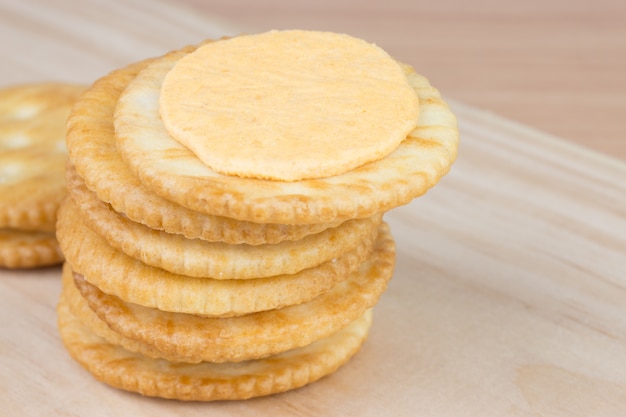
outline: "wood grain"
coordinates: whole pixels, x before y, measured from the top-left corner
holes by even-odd
[[[281,395],[242,402],[203,404],[156,400],[118,391],[99,383],[67,356],[57,333],[54,309],[60,290],[60,268],[22,272],[0,270],[0,414],[28,416],[117,415],[332,416],[558,416],[622,416],[626,407],[626,240],[626,163],[454,101],[461,128],[462,142],[458,162],[438,186],[423,197],[386,215],[399,245],[396,273],[375,312],[373,332],[360,353],[337,373],[311,386]],[[68,3],[61,1],[32,0],[0,4],[0,34],[10,42],[0,44],[0,73],[3,84],[41,78],[90,80],[120,65],[209,37],[235,30],[225,23],[169,3],[141,1]]]

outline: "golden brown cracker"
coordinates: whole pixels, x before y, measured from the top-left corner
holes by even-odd
[[[263,357],[310,344],[339,330],[363,314],[365,310],[374,306],[386,288],[393,271],[395,256],[395,246],[387,225],[383,224],[371,258],[365,262],[346,280],[336,285],[330,290],[308,302],[276,310],[272,310],[231,318],[209,318],[186,314],[165,312],[125,302],[114,296],[108,295],[82,279],[75,279],[75,284],[93,311],[115,331],[128,338],[153,346],[165,354],[214,362],[237,362]]]
[[[81,219],[61,216],[59,223],[58,238],[66,258],[76,272],[84,275],[85,279],[106,293],[114,295],[128,302],[167,311],[212,316],[236,316],[305,302],[330,289],[333,285],[346,279],[367,257],[371,252],[375,236],[362,240],[356,249],[338,258],[295,274],[244,280],[216,280],[208,278],[195,278],[171,273],[161,269],[148,266],[109,246],[104,239],[83,224]]]
[[[433,186],[449,169],[456,156],[458,144],[458,131],[455,117],[437,92],[424,77],[418,75],[407,66],[403,66],[409,81],[420,99],[420,117],[418,125],[392,153],[381,159],[361,166],[342,174],[325,178],[289,182],[253,179],[219,174],[205,165],[189,150],[170,137],[159,118],[158,87],[149,93],[151,99],[130,104],[131,95],[120,99],[118,111],[135,111],[142,114],[141,123],[134,127],[142,133],[136,135],[126,131],[117,133],[117,147],[124,160],[144,185],[162,197],[199,212],[261,223],[308,224],[366,217],[407,203]],[[184,53],[167,55],[151,63],[137,76],[163,79]]]
[[[61,263],[64,258],[54,233],[49,232],[29,231],[0,228],[0,268],[19,269],[26,269],[53,265]]]
[[[111,386],[143,395],[190,401],[239,400],[279,393],[304,386],[334,372],[357,352],[367,337],[372,318],[370,310],[342,330],[313,344],[268,358],[236,364],[228,363],[219,364],[206,362],[195,364],[174,363],[159,359],[152,359],[136,353],[132,353],[97,336],[72,315],[66,303],[62,300],[57,307],[59,328],[62,340],[71,356],[97,379]]]
[[[308,235],[318,233],[328,228],[339,226],[340,222],[295,226],[280,224],[261,224],[235,220],[219,216],[211,216],[193,211],[163,199],[149,192],[128,172],[127,168],[111,164],[110,170],[100,174],[107,187],[115,188],[116,192],[112,199],[119,202],[124,211],[119,213],[133,221],[143,224],[152,229],[182,235],[189,239],[200,239],[208,241],[219,241],[230,244],[273,244],[288,240],[298,240]],[[73,200],[88,217],[92,207],[109,206],[115,210],[115,206],[99,199],[97,193],[90,190],[78,174],[73,164],[69,163],[66,170],[66,178],[68,190]],[[125,169],[128,176],[122,175]]]
[[[56,211],[65,194],[64,167],[67,156],[65,141],[66,121],[72,105],[85,87],[71,84],[55,83],[21,85],[0,89],[0,228],[7,228],[53,232],[56,219]]]
[[[244,177],[291,181],[337,175],[369,162],[380,159],[395,149],[416,126],[419,107],[418,99],[399,65],[382,49],[363,40],[339,33],[298,30],[274,31],[259,34],[245,35],[207,44],[181,58],[160,82],[148,72],[133,81],[122,96],[116,114],[115,126],[118,134],[149,141],[150,137],[140,138],[143,115],[136,105],[154,99],[157,90],[161,120],[171,137],[193,152],[204,164],[219,173]]]
[[[365,219],[349,220],[334,228],[330,228],[316,234],[310,235],[296,241],[284,241],[276,244],[260,245],[231,245],[220,242],[209,242],[198,239],[191,240],[179,235],[168,234],[150,229],[138,223],[133,222],[109,208],[96,206],[91,208],[91,213],[83,218],[88,226],[107,241],[111,246],[146,264],[182,275],[220,279],[243,279],[262,278],[285,274],[293,274],[341,256],[357,247],[359,242],[375,234],[382,218],[381,214]],[[81,217],[81,212],[76,208],[74,203],[68,199],[59,210],[59,217],[74,219]]]
[[[77,289],[74,283],[74,275],[69,264],[64,263],[62,273],[62,290],[60,302],[66,304],[72,315],[76,318],[93,333],[114,345],[118,345],[131,352],[139,353],[150,358],[158,358],[178,362],[185,362],[185,358],[165,355],[152,346],[138,341],[127,338],[114,331],[92,311],[88,304]],[[187,363],[198,363],[200,360],[191,362],[187,361]]]

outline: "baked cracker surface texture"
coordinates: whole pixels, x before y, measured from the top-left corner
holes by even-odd
[[[212,362],[236,362],[259,358],[307,345],[340,329],[375,305],[386,288],[392,274],[395,261],[395,245],[386,225],[383,226],[371,260],[365,262],[346,280],[336,285],[330,290],[307,302],[282,308],[231,318],[212,318],[186,314],[166,312],[124,302],[117,297],[105,294],[92,285],[81,279],[75,279],[75,284],[92,309],[112,329],[128,338],[152,345],[169,356],[174,355],[191,360],[199,359]]]
[[[55,238],[56,213],[65,195],[64,167],[67,154],[65,143],[66,123],[71,107],[86,87],[81,85],[50,82],[19,85],[0,89],[0,267],[14,269],[28,269],[53,265],[63,261],[63,255]]]
[[[261,278],[283,274],[294,274],[336,258],[356,248],[362,240],[367,239],[376,232],[383,216],[375,215],[370,218],[349,220],[334,228],[330,228],[295,241],[284,241],[276,244],[260,245],[232,245],[221,242],[209,242],[198,239],[188,239],[181,235],[169,234],[151,229],[127,219],[110,210],[104,209],[101,214],[107,218],[104,222],[92,221],[88,225],[108,242],[113,247],[146,264],[164,269],[171,272],[194,277],[204,277],[216,279],[244,279]],[[65,200],[59,211],[59,217],[81,218],[80,212],[70,198]]]
[[[64,169],[67,153],[65,142],[66,122],[73,104],[86,87],[81,85],[58,83],[53,82],[21,85],[0,89],[0,228],[54,232],[56,217],[56,211],[65,194]]]
[[[336,284],[348,278],[353,271],[370,256],[377,236],[373,235],[361,241],[356,248],[340,257],[296,273],[263,278],[245,279],[225,279],[197,278],[173,273],[144,264],[113,248],[100,236],[83,224],[82,219],[61,217],[59,221],[58,239],[66,259],[74,271],[84,276],[86,280],[104,292],[131,303],[167,311],[200,315],[225,317],[236,316],[298,304],[309,300],[330,289]]]
[[[11,229],[0,229],[0,268],[17,269],[29,269],[59,264],[63,261],[64,257],[54,233],[42,231],[27,231]]]
[[[175,69],[178,62],[191,54],[186,50],[154,60],[130,82],[117,103],[114,120],[117,149],[128,166],[147,188],[164,198],[199,212],[259,223],[304,224],[322,223],[365,217],[405,204],[434,186],[449,169],[456,156],[458,137],[456,119],[436,89],[408,66],[395,63],[419,100],[418,123],[391,152],[380,158],[334,175],[317,178],[285,181],[250,178],[240,175],[226,175],[211,168],[187,147],[176,140],[165,127],[161,118],[160,97],[164,80]],[[354,73],[353,83],[358,84],[364,81]],[[329,155],[333,154],[333,146],[325,150]],[[296,163],[307,156],[301,154]]]
[[[367,337],[372,319],[370,310],[341,331],[307,346],[270,357],[246,362],[242,364],[201,362],[196,364],[188,364],[150,358],[140,354],[131,352],[96,335],[77,318],[72,313],[66,302],[62,299],[57,309],[59,327],[62,340],[71,356],[99,380],[118,388],[144,395],[189,401],[239,400],[279,393],[304,386],[334,372],[358,352]]]

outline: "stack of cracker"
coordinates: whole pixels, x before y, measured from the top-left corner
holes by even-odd
[[[83,86],[61,83],[37,83],[9,87],[0,90],[0,268],[21,269],[53,265],[63,262],[63,256],[55,237],[56,212],[65,195],[64,167],[67,154],[65,143],[66,122],[72,105],[83,90]]]
[[[96,81],[76,105],[69,120],[67,142],[70,158],[67,168],[69,197],[59,211],[58,238],[66,257],[63,275],[63,292],[58,309],[60,333],[70,354],[97,378],[116,387],[146,395],[187,400],[241,399],[277,393],[300,387],[335,371],[359,350],[368,334],[374,308],[393,273],[396,249],[388,227],[382,220],[383,213],[426,192],[449,168],[456,155],[458,137],[455,118],[434,88],[407,66],[400,65],[378,47],[346,35],[303,31],[275,31],[204,43],[120,69]]]

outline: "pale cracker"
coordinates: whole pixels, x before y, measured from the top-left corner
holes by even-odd
[[[67,156],[65,141],[66,121],[73,103],[85,87],[71,84],[55,83],[42,83],[16,86],[0,89],[0,228],[10,228],[54,232],[56,217],[56,211],[65,194],[64,167]]]
[[[119,95],[139,70],[148,64],[144,61],[113,72],[94,83],[76,104],[68,122],[67,144],[73,164],[68,165],[67,174],[69,191],[79,193],[77,189],[84,180],[87,186],[97,194],[98,199],[110,204],[115,210],[125,215],[130,219],[154,229],[176,234],[181,234],[190,239],[198,238],[210,241],[221,241],[232,244],[267,244],[278,243],[284,240],[298,240],[307,235],[321,232],[327,228],[338,226],[342,221],[305,225],[263,224],[235,220],[227,217],[207,215],[184,207],[158,196],[145,187],[130,171],[117,152],[113,132],[113,112]]]
[[[29,231],[0,228],[0,268],[19,269],[27,269],[53,265],[61,263],[64,257],[57,241],[54,233],[42,231]]]
[[[386,288],[393,272],[395,257],[395,246],[387,225],[383,224],[371,259],[362,264],[349,279],[335,285],[332,289],[308,302],[276,310],[272,310],[231,318],[209,318],[186,314],[165,312],[124,302],[117,297],[105,294],[96,287],[81,279],[75,279],[75,284],[92,309],[110,328],[126,337],[152,346],[167,355],[214,362],[230,362],[243,361],[267,356],[306,345],[334,333],[362,315],[365,310],[374,306]]]
[[[297,30],[275,31],[241,36],[206,44],[179,60],[163,79],[159,97],[160,114],[166,129],[174,139],[189,149],[205,164],[219,173],[244,177],[290,181],[333,176],[381,158],[393,151],[417,124],[419,106],[418,99],[399,65],[382,49],[363,40],[339,33]],[[142,76],[133,81],[120,100],[115,120],[116,132],[121,136],[141,134],[134,128],[141,123],[142,113],[132,106],[126,108],[126,102],[140,102],[151,95],[142,93],[159,87],[150,76]]]
[[[148,266],[109,246],[104,239],[96,234],[79,219],[61,217],[59,223],[58,238],[64,254],[74,271],[84,275],[85,279],[106,293],[114,295],[128,302],[167,311],[212,316],[236,316],[305,302],[330,289],[333,285],[346,279],[367,257],[371,252],[375,236],[362,240],[356,249],[338,258],[295,274],[245,280],[216,280],[208,278],[194,278],[171,273],[161,269]]]
[[[219,174],[206,166],[189,150],[169,136],[160,119],[158,105],[159,90],[162,80],[175,64],[183,53],[169,55],[153,62],[134,79],[143,85],[137,94],[125,94],[118,105],[127,114],[133,112],[142,114],[141,122],[133,126],[128,125],[123,134],[117,135],[117,147],[124,160],[146,186],[163,197],[199,212],[261,223],[307,224],[367,217],[409,202],[432,187],[449,169],[456,156],[458,144],[458,132],[456,119],[438,93],[424,77],[418,75],[407,66],[403,66],[409,80],[420,100],[420,117],[416,129],[388,156],[339,175],[325,178],[288,182],[243,178]],[[148,77],[153,79],[154,83],[142,83]]]
[[[231,245],[221,242],[210,242],[198,239],[190,240],[181,235],[168,234],[150,229],[138,223],[133,222],[109,208],[96,206],[91,208],[92,212],[89,217],[83,217],[89,227],[102,237],[113,247],[146,264],[179,274],[195,277],[222,279],[244,279],[261,278],[285,274],[293,274],[339,257],[357,247],[360,241],[374,235],[383,215],[363,219],[349,220],[334,228],[330,228],[316,234],[307,236],[297,241],[284,241],[276,244],[256,245]],[[75,220],[82,215],[70,198],[61,205],[58,216]],[[94,217],[99,220],[90,222]]]
[[[206,362],[195,364],[174,363],[159,359],[152,359],[111,344],[94,334],[72,315],[66,303],[62,301],[57,307],[59,328],[62,340],[71,356],[97,379],[111,386],[143,395],[190,401],[239,400],[279,393],[304,386],[334,372],[358,352],[367,337],[372,319],[371,310],[342,330],[313,344],[264,359],[235,364],[229,363],[218,364]]]

